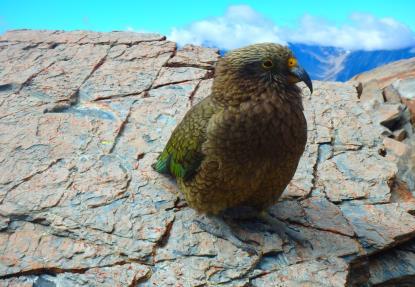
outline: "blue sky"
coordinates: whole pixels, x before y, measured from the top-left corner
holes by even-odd
[[[179,1],[80,1],[0,0],[0,34],[9,29],[29,28],[34,29],[61,29],[66,30],[85,29],[99,31],[126,30],[158,32],[166,35],[182,44],[189,42],[198,44],[207,43],[225,48],[232,48],[246,44],[252,41],[264,41],[285,42],[290,41],[339,46],[349,49],[392,49],[415,45],[415,1],[405,0],[383,1],[324,1],[320,0],[306,1],[302,0],[290,1]]]

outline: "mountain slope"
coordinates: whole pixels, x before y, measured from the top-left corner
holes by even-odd
[[[415,57],[415,48],[410,48],[395,50],[361,51],[348,51],[340,48],[319,46],[294,43],[290,43],[289,47],[293,50],[303,67],[309,72],[312,79],[317,80],[346,81],[356,75],[394,61]]]
[[[415,56],[414,49],[406,48],[407,49],[393,50],[371,51],[355,51],[350,53],[347,57],[344,62],[344,69],[337,74],[335,79],[339,81],[346,81],[356,75],[361,73],[381,66],[398,60],[411,58]]]

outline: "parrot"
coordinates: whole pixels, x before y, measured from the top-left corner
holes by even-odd
[[[308,74],[300,65],[292,51],[286,46],[274,43],[259,43],[232,50],[219,59],[214,69],[212,88],[210,94],[190,109],[173,131],[166,145],[152,166],[157,172],[174,177],[188,205],[199,213],[203,219],[197,221],[201,229],[214,235],[228,240],[236,246],[250,253],[258,253],[256,248],[243,241],[224,220],[227,215],[238,218],[258,218],[270,224],[283,239],[289,237],[301,243],[302,237],[297,232],[283,225],[279,220],[271,216],[267,210],[277,202],[294,175],[307,142],[307,123],[303,112],[302,91],[296,83],[303,82],[313,94],[312,82]]]

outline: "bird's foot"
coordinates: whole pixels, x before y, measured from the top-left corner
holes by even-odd
[[[271,216],[267,211],[264,211],[259,214],[259,219],[263,220],[265,222],[271,227],[272,231],[278,232],[277,233],[283,241],[293,241],[304,247],[308,247],[312,249],[313,249],[313,246],[310,241],[303,237],[300,233],[300,231],[287,226],[287,224],[283,223],[283,222],[276,218]]]
[[[255,247],[242,241],[241,239],[237,237],[230,227],[221,217],[217,216],[203,216],[195,220],[195,221],[202,230],[215,236],[227,240],[237,247],[252,255],[259,255],[260,253]]]

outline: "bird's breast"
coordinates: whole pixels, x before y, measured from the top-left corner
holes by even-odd
[[[263,158],[271,159],[282,161],[288,156],[292,155],[301,156],[306,142],[307,134],[307,127],[301,104],[296,104],[277,98],[259,96],[258,98],[248,101],[243,102],[238,106],[225,109],[221,117],[217,122],[214,134],[214,147],[228,158],[245,161]]]

